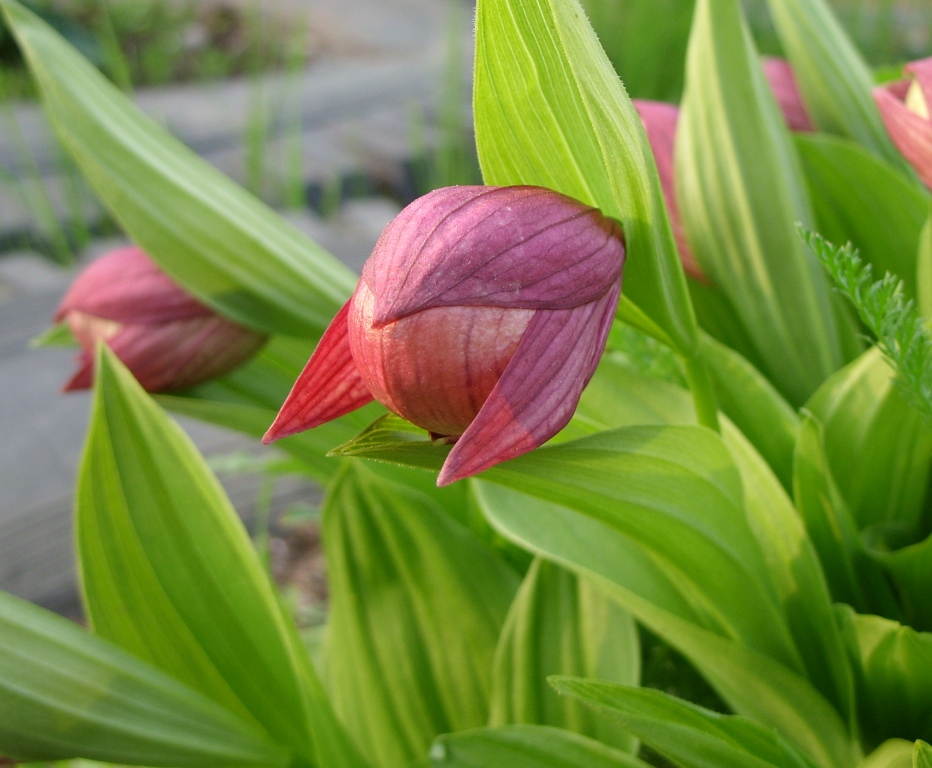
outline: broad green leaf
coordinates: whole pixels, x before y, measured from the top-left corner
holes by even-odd
[[[917,266],[917,301],[920,314],[926,317],[932,317],[932,216],[929,216],[922,230],[918,247]]]
[[[793,451],[799,427],[799,417],[768,380],[760,374],[756,368],[735,351],[706,336],[704,340],[704,354],[716,384],[719,403],[722,410],[753,444],[757,450],[766,460],[785,488],[792,488]]]
[[[27,761],[52,760],[82,757],[110,762],[156,766],[285,766],[290,759],[287,750],[273,744],[262,731],[184,685],[68,621],[6,593],[0,591],[0,754]]]
[[[654,161],[639,117],[587,21],[578,0],[479,0],[477,14],[474,105],[477,146],[486,184],[532,184],[551,188],[594,206],[623,223],[627,248],[624,283],[626,296],[654,321],[684,355],[695,355],[698,343],[694,317],[666,212]]]
[[[182,681],[239,715],[261,725],[276,739],[318,765],[361,766],[339,728],[291,620],[284,613],[239,518],[190,440],[148,397],[108,349],[102,345],[90,426],[77,489],[77,534],[81,579],[87,611],[95,632]]]
[[[691,613],[691,607],[679,592],[683,585],[670,579],[678,575],[666,572],[644,549],[609,524],[580,514],[565,506],[486,483],[476,483],[476,492],[490,521],[505,535],[526,548],[602,583],[638,620],[685,655],[735,711],[773,726],[823,766],[852,765],[857,753],[836,710],[803,677],[765,655],[701,627],[702,617]]]
[[[812,119],[821,131],[835,134],[852,139],[879,157],[901,168],[906,166],[890,140],[871,95],[873,78],[869,69],[824,0],[768,0],[768,5],[783,48],[794,69],[795,76]]]
[[[913,768],[914,743],[898,739],[892,739],[883,743],[869,755],[859,764],[857,768]]]
[[[575,697],[619,721],[621,725],[662,755],[683,768],[704,768],[715,764],[738,768],[811,768],[813,764],[773,731],[748,718],[722,715],[658,691],[627,687],[606,682],[563,677],[552,678],[553,685],[562,693]]]
[[[794,495],[797,507],[817,552],[834,600],[850,605],[860,612],[882,612],[887,615],[895,614],[898,610],[895,598],[880,567],[866,555],[857,527],[835,483],[825,455],[822,427],[813,417],[805,416],[800,430],[794,457]]]
[[[882,617],[857,614],[847,606],[839,606],[839,615],[847,637],[849,654],[854,662],[858,684],[858,703],[863,736],[867,744],[876,745],[889,738],[932,739],[932,634],[917,631]]]
[[[827,240],[837,243],[852,242],[867,262],[873,265],[876,275],[891,272],[903,280],[908,298],[916,297],[916,259],[920,233],[929,212],[928,196],[887,163],[850,141],[824,134],[795,134],[794,138],[808,182],[819,231]]]
[[[600,588],[584,578],[545,560],[535,559],[510,609],[497,649],[492,677],[492,696],[490,725],[533,724],[556,726],[597,739],[606,744],[627,751],[635,751],[631,737],[577,701],[561,696],[546,682],[550,675],[578,675],[630,685],[638,684],[640,667],[640,646],[636,626],[630,616]]]
[[[913,758],[913,768],[932,768],[932,746],[925,742],[916,740]]]
[[[376,476],[358,462],[348,464],[329,489],[323,523],[330,591],[330,615],[327,632],[326,663],[328,685],[336,711],[376,767],[393,768],[426,756],[433,739],[441,733],[479,727],[488,722],[494,650],[520,577],[468,530],[451,519],[441,506],[449,491],[434,488],[432,497]]]
[[[932,431],[899,391],[890,368],[878,349],[873,348],[826,381],[806,404],[806,408],[823,424],[826,456],[836,484],[860,529],[880,523],[895,523],[913,531],[922,513],[932,452]]]
[[[842,331],[837,325],[829,283],[819,264],[796,235],[795,224],[813,221],[802,172],[787,129],[760,66],[758,56],[742,18],[737,0],[698,0],[689,47],[686,87],[677,134],[676,169],[678,199],[691,245],[707,277],[726,294],[765,367],[763,371],[794,406],[802,403],[828,375],[844,363]]]
[[[489,768],[495,766],[513,768],[649,768],[648,764],[628,754],[611,748],[601,743],[561,729],[542,726],[520,725],[476,730],[442,736],[435,743],[430,754],[432,768]]]
[[[40,89],[49,119],[85,177],[130,236],[180,283],[218,311],[238,321],[269,332],[320,333],[353,290],[355,277],[330,255],[151,121],[43,21],[13,0],[2,0],[1,5]]]
[[[919,542],[893,550],[889,539],[899,539],[901,532],[894,527],[878,526],[873,529],[866,529],[865,536],[868,554],[883,566],[893,581],[906,619],[911,626],[932,633],[932,603],[929,599],[929,586],[932,581],[932,535]]]

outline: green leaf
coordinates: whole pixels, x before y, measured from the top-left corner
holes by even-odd
[[[932,634],[917,632],[911,628],[881,617],[857,614],[846,606],[839,606],[838,613],[847,638],[849,654],[854,662],[858,684],[859,713],[863,736],[867,744],[875,745],[894,737],[911,740],[932,738]]]
[[[554,189],[598,208],[622,222],[626,238],[625,293],[687,356],[695,353],[698,345],[695,322],[654,163],[641,121],[593,33],[577,0],[478,0],[474,103],[477,146],[486,184],[534,184]]]
[[[492,766],[506,766],[510,768],[649,768],[648,764],[630,755],[565,730],[541,726],[519,725],[507,727],[482,729],[441,736],[432,747],[430,765],[434,768],[488,768]]]
[[[867,556],[854,520],[835,483],[825,453],[822,427],[813,417],[805,416],[799,433],[794,460],[794,495],[797,507],[818,554],[834,600],[850,605],[860,612],[881,612],[887,615],[896,614],[899,610],[886,578],[879,566]]]
[[[820,234],[837,243],[851,242],[879,274],[890,272],[904,280],[907,298],[916,298],[916,260],[920,233],[929,213],[928,196],[916,185],[911,183],[887,163],[850,141],[823,134],[794,134],[794,140],[805,170]]]
[[[278,604],[277,596],[235,511],[189,439],[147,396],[124,367],[102,345],[91,421],[77,488],[77,534],[81,579],[88,615],[95,632],[181,680],[233,712],[256,723],[315,765],[361,766],[337,724],[293,624]]]
[[[350,441],[333,449],[331,456],[363,457],[381,461],[386,461],[429,470],[439,470],[450,450],[450,445],[438,445],[433,442],[426,431],[393,414],[387,414],[377,420]]]
[[[857,768],[913,768],[913,761],[914,743],[898,739],[892,739],[883,743],[859,764]]]
[[[896,385],[890,367],[878,349],[873,348],[827,380],[805,406],[824,426],[825,451],[833,477],[859,528],[881,523],[896,523],[910,530],[914,529],[922,514],[932,451],[932,430],[924,422],[920,413],[910,405]]]
[[[577,698],[619,721],[621,725],[662,755],[683,768],[704,768],[715,765],[737,768],[811,768],[813,764],[773,731],[748,718],[722,715],[654,690],[625,687],[607,682],[559,677],[550,680],[560,692]]]
[[[896,544],[898,539],[902,539],[902,532],[894,527],[878,526],[865,532],[865,538],[868,554],[882,565],[894,582],[906,619],[911,626],[927,631],[932,631],[932,605],[929,600],[929,585],[932,581],[932,535],[919,542],[891,550],[891,544]]]
[[[135,242],[148,252],[170,275],[210,306],[241,323],[270,332],[320,333],[353,290],[355,278],[330,255],[139,112],[133,104],[43,21],[13,0],[2,0],[1,6],[39,86],[50,121],[87,180]]]
[[[799,427],[799,417],[768,380],[750,363],[738,353],[709,337],[704,336],[704,355],[716,383],[718,400],[722,410],[753,444],[757,450],[766,460],[785,488],[789,489],[792,485],[793,452]]]
[[[768,0],[768,5],[782,45],[792,66],[808,111],[820,130],[852,139],[879,157],[900,168],[906,168],[903,160],[892,144],[872,98],[873,78],[868,67],[824,0]]]
[[[327,680],[336,711],[375,765],[393,768],[425,756],[434,738],[444,732],[484,726],[488,721],[492,663],[498,637],[519,582],[519,576],[470,531],[451,519],[441,506],[453,490],[433,490],[432,497],[378,477],[357,462],[348,464],[329,489],[323,524],[330,590],[330,608],[326,653]]]
[[[547,677],[555,674],[585,676],[631,685],[638,684],[640,668],[640,648],[636,625],[630,616],[600,588],[588,580],[547,561],[536,559],[528,572],[511,608],[498,644],[492,676],[492,699],[490,725],[535,724],[556,726],[597,739],[603,743],[629,752],[636,751],[630,736],[576,701],[558,695],[547,683]]]
[[[923,741],[916,741],[913,757],[913,768],[932,768],[932,746]]]
[[[812,220],[802,172],[787,129],[765,78],[736,0],[698,0],[688,55],[687,81],[677,134],[676,169],[678,199],[691,245],[707,277],[728,296],[765,367],[763,371],[794,406],[803,402],[827,376],[844,363],[842,333],[836,322],[829,284],[819,265],[795,235],[795,222]]]
[[[922,230],[918,247],[917,266],[917,301],[920,314],[926,317],[932,317],[932,216],[929,216]]]
[[[289,762],[288,752],[270,742],[263,732],[193,690],[68,621],[6,593],[0,591],[0,753],[25,761],[54,760],[81,757],[110,762],[159,766],[284,766]]]

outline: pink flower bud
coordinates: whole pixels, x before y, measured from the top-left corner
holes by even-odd
[[[874,98],[892,141],[917,172],[926,186],[932,188],[932,120],[930,114],[932,103],[932,57],[904,66],[907,78],[873,89]]]
[[[784,59],[773,57],[762,57],[762,65],[764,73],[779,107],[790,130],[798,132],[811,132],[815,130],[814,125],[805,106],[791,65]]]
[[[111,252],[93,262],[79,275],[66,294],[55,316],[56,322],[67,321],[82,350],[79,356],[79,369],[65,386],[66,391],[88,389],[92,382],[95,345],[104,340],[148,392],[157,392],[190,387],[221,375],[242,364],[262,346],[267,337],[220,316],[180,288],[139,248],[129,247]]]
[[[463,187],[439,189],[412,203],[386,228],[367,262],[354,295],[333,320],[264,439],[264,443],[320,425],[376,399],[391,410],[454,445],[437,480],[443,486],[539,447],[566,425],[598,363],[619,298],[624,245],[620,226],[597,210],[552,191],[535,187]]]

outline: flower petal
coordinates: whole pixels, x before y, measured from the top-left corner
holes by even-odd
[[[890,137],[897,148],[914,168],[926,186],[932,188],[932,121],[916,113],[907,107],[905,103],[906,95],[913,81],[906,79],[876,87],[873,91],[874,98]],[[932,105],[932,58],[909,64],[904,70],[913,75],[921,88],[927,104]]]
[[[494,465],[521,455],[543,444],[567,424],[574,413],[582,392],[598,365],[616,309],[620,291],[620,282],[598,301],[569,310],[539,310],[532,319],[510,363],[474,421],[455,444],[445,462],[437,482],[440,487],[476,474]]]
[[[786,60],[776,57],[762,57],[762,66],[764,73],[779,107],[790,130],[800,132],[813,132],[815,128],[803,101],[792,67]]]
[[[317,347],[293,387],[274,422],[261,441],[265,444],[317,426],[357,409],[373,400],[360,375],[352,356],[349,341],[348,317],[350,302],[347,302],[337,314],[323,335]]]
[[[138,247],[129,247],[110,252],[94,261],[80,273],[65,295],[55,317],[58,322],[70,311],[75,310],[110,320],[129,323],[154,323],[208,316],[214,312],[177,285]]]
[[[498,187],[466,186],[436,190],[411,204],[386,228],[363,271],[363,278],[376,298],[374,323],[388,323],[425,309],[443,306],[500,306],[529,309],[568,309],[600,299],[619,278],[624,256],[623,236],[619,225],[593,208],[555,192],[537,187]]]

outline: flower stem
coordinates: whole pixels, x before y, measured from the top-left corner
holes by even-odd
[[[693,397],[697,418],[700,424],[720,433],[721,429],[718,418],[718,407],[710,376],[705,361],[700,355],[696,354],[684,358],[687,376]]]

